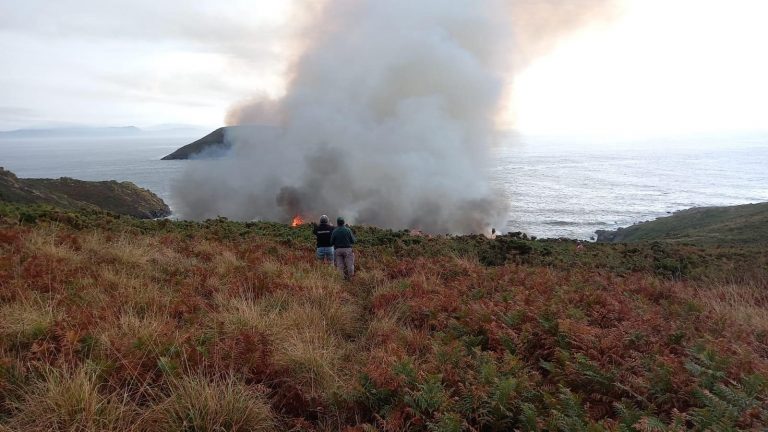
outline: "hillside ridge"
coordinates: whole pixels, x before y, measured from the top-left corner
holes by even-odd
[[[0,167],[0,201],[23,204],[45,204],[64,209],[100,209],[119,214],[133,216],[139,218],[152,218],[165,217],[171,214],[170,209],[162,199],[149,190],[141,188],[130,182],[104,181],[85,181],[64,177],[57,179],[27,179],[19,178],[12,172]]]
[[[597,242],[631,242],[663,240],[677,242],[685,242],[697,244],[724,244],[728,243],[745,244],[768,244],[768,203],[757,203],[733,206],[707,207],[698,207],[679,211],[668,216],[611,231],[597,231]]]

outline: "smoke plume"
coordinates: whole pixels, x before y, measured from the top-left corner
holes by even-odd
[[[496,138],[496,120],[510,76],[551,45],[561,35],[604,9],[609,0],[327,0],[314,11],[297,44],[302,49],[292,66],[286,95],[280,99],[254,98],[238,105],[228,116],[229,124],[257,124],[265,126],[232,128],[227,138],[235,144],[228,158],[196,164],[182,176],[175,189],[178,213],[183,217],[198,219],[220,215],[241,220],[259,219],[289,221],[295,214],[314,219],[322,214],[343,215],[350,222],[397,228],[415,228],[430,232],[466,233],[487,231],[490,226],[502,227],[508,204],[487,182],[488,150]]]

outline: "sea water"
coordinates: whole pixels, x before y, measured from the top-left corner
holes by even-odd
[[[506,226],[495,227],[503,231],[520,231],[540,237],[592,238],[597,229],[611,229],[662,216],[674,211],[697,206],[732,205],[768,201],[768,134],[758,135],[622,141],[513,136],[501,143],[491,151],[491,179],[498,192],[511,206]],[[200,137],[191,136],[168,138],[155,137],[60,139],[0,139],[0,165],[22,177],[58,178],[64,176],[87,180],[108,180],[129,181],[155,192],[174,208],[172,184],[190,164],[200,164],[199,169],[205,169],[203,161],[161,161],[163,156]]]
[[[752,134],[740,136],[660,138],[649,140],[622,140],[525,137],[511,138],[493,151],[492,180],[510,204],[511,209],[505,231],[519,231],[542,237],[594,238],[596,230],[610,230],[667,215],[673,212],[691,207],[733,205],[768,201],[768,134]]]

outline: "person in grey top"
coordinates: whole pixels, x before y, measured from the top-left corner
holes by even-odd
[[[346,280],[350,280],[354,275],[354,253],[352,247],[356,240],[350,228],[345,225],[345,221],[343,217],[337,217],[337,226],[331,235],[331,244],[334,248],[334,254],[336,266],[343,275]]]

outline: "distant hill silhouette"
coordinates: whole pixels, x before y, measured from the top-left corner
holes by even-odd
[[[23,129],[8,131],[0,131],[0,139],[22,138],[39,138],[96,137],[137,136],[143,133],[142,129],[132,126],[126,126],[124,127],[75,127],[53,128],[31,129]]]
[[[70,127],[36,128],[21,129],[8,131],[0,131],[0,140],[5,139],[35,139],[58,138],[99,138],[161,136],[180,136],[184,137],[193,136],[200,133],[203,129],[195,126],[170,124],[165,124],[148,127],[143,129],[133,126],[107,127]]]

